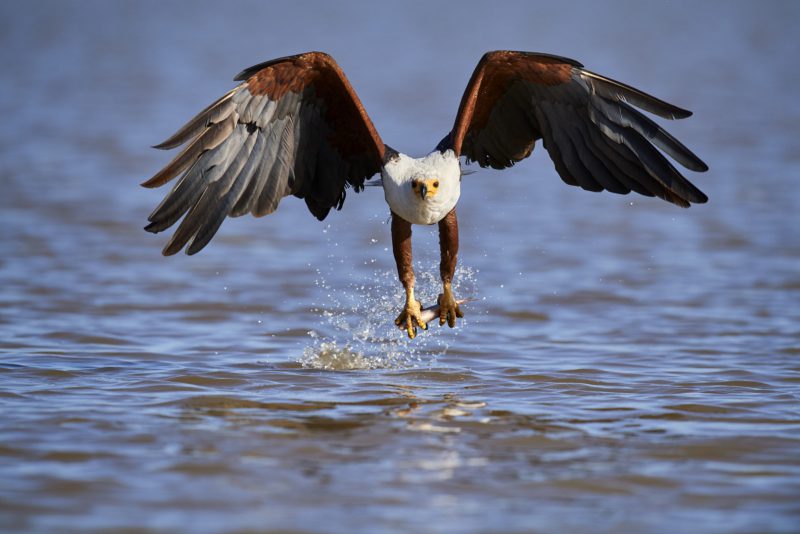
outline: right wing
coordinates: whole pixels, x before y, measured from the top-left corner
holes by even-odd
[[[556,56],[528,52],[496,51],[485,54],[477,65],[463,96],[453,129],[440,143],[439,149],[452,148],[457,156],[463,156],[483,167],[506,168],[531,155],[536,140],[541,139],[563,181],[590,191],[606,190],[623,194],[633,191],[648,196],[656,196],[683,207],[708,201],[706,195],[680,174],[656,147],[690,170],[702,172],[709,168],[697,156],[662,128],[633,107],[638,107],[667,119],[686,118],[691,113],[646,94],[632,87],[586,70],[576,61]]]

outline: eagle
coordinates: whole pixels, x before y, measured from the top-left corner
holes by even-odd
[[[250,213],[258,217],[274,212],[283,198],[290,195],[303,199],[312,215],[322,221],[332,209],[342,209],[348,187],[359,193],[369,179],[378,174],[391,215],[391,237],[398,276],[405,291],[405,304],[395,323],[413,340],[419,328],[426,330],[421,304],[414,296],[415,278],[412,262],[412,225],[439,225],[441,292],[438,297],[438,321],[451,327],[464,315],[452,289],[459,245],[456,209],[461,191],[462,161],[496,169],[507,168],[530,156],[540,138],[563,182],[587,190],[657,197],[681,207],[707,202],[707,196],[682,175],[664,155],[692,171],[705,172],[708,165],[636,107],[666,119],[687,118],[691,112],[584,68],[580,62],[551,54],[504,50],[488,52],[480,59],[464,91],[452,128],[431,153],[416,159],[385,145],[340,66],[325,52],[310,52],[267,61],[244,70],[233,79],[241,83],[199,113],[167,140],[153,148],[170,149],[186,145],[165,167],[141,185],[152,189],[180,177],[170,191],[150,215],[145,230],[156,234],[182,220],[163,250],[164,255],[173,255],[185,247],[187,254],[195,254],[207,245],[225,219]]]

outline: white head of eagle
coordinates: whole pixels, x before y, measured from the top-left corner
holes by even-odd
[[[439,323],[453,327],[462,313],[451,289],[458,253],[457,205],[461,186],[461,160],[502,170],[531,155],[536,141],[541,139],[563,182],[591,191],[634,192],[684,206],[707,202],[707,196],[681,175],[664,154],[688,169],[701,173],[709,168],[691,151],[636,108],[669,119],[687,118],[692,113],[629,86],[585,69],[578,61],[542,53],[495,51],[483,55],[466,86],[453,126],[430,154],[417,160],[385,146],[347,78],[331,56],[318,51],[267,61],[242,71],[234,80],[242,82],[206,108],[157,148],[167,149],[187,145],[167,166],[141,185],[156,188],[179,176],[177,183],[148,218],[146,230],[157,233],[182,220],[162,252],[168,256],[185,248],[192,255],[207,245],[225,219],[251,213],[257,216],[269,214],[289,194],[305,200],[310,212],[322,221],[333,208],[342,209],[348,187],[361,192],[366,181],[380,172],[386,201],[392,214],[391,235],[398,274],[406,293],[405,306],[395,321],[412,339],[419,328],[428,328],[415,297],[411,250],[411,225],[439,224],[442,291],[438,299]]]
[[[456,205],[460,197],[461,171],[459,161],[452,149],[441,152],[437,150],[422,158],[415,158],[399,153],[389,158],[381,172],[385,198],[392,212],[413,224],[428,225],[440,222]]]

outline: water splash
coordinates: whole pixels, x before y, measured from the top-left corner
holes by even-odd
[[[440,328],[435,320],[431,322],[427,331],[419,331],[415,340],[409,340],[404,332],[394,326],[394,319],[400,311],[405,298],[403,290],[396,279],[396,273],[389,269],[374,269],[366,279],[352,281],[346,288],[330,286],[320,270],[315,283],[324,290],[326,301],[315,308],[324,320],[318,331],[308,332],[312,342],[303,349],[303,354],[298,360],[304,367],[324,370],[389,369],[411,368],[433,364],[438,356],[444,354],[465,323],[462,319],[456,329]],[[417,273],[416,295],[425,306],[435,303],[441,284],[437,277],[438,269],[432,270],[418,261],[414,266]],[[476,271],[468,267],[459,266],[452,286],[456,295],[467,296],[476,295]]]
[[[360,370],[371,369],[379,367],[377,361],[373,358],[369,358],[360,353],[352,351],[349,347],[339,347],[336,341],[331,341],[327,342],[320,342],[305,348],[303,356],[299,361],[304,367],[325,370]]]

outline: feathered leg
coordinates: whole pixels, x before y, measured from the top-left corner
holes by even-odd
[[[410,339],[415,338],[417,325],[427,331],[427,325],[421,316],[421,303],[414,298],[414,286],[415,280],[412,263],[411,228],[411,223],[392,212],[392,221],[391,230],[394,255],[400,280],[404,287],[406,294],[406,300],[405,307],[395,321],[396,326],[404,325]]]
[[[451,286],[455,271],[459,244],[458,227],[455,207],[438,223],[441,259],[440,264],[440,274],[443,285],[443,293],[438,296],[439,312],[439,324],[442,325],[446,322],[450,328],[455,326],[456,318],[463,318],[463,314],[452,293]]]

